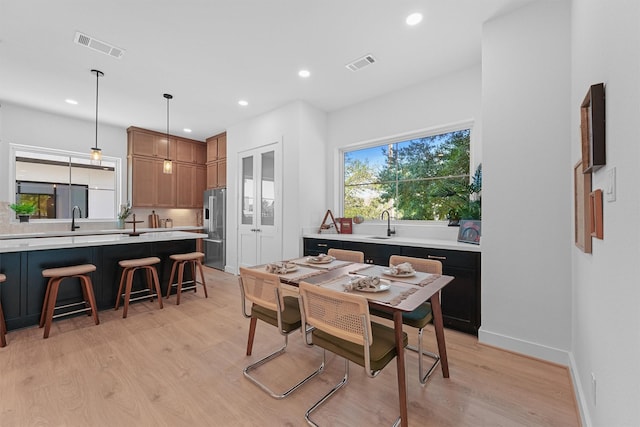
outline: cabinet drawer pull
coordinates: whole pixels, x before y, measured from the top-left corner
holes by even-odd
[[[446,260],[448,258],[445,256],[438,256],[428,255],[427,258],[430,259],[442,260]]]
[[[318,243],[317,246],[320,247],[326,247],[329,245],[327,244],[322,244]]]

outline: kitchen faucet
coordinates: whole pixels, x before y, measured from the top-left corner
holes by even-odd
[[[82,214],[81,211],[81,210],[77,205],[72,207],[72,216],[71,231],[75,231],[76,229],[80,228],[80,226],[76,226],[75,223],[75,212],[77,209],[78,213],[80,219]]]
[[[395,229],[393,230],[391,229],[390,222],[390,214],[388,210],[384,210],[381,215],[381,219],[384,220],[384,215],[386,212],[387,216],[387,236],[390,237],[391,237],[391,235],[396,233]]]

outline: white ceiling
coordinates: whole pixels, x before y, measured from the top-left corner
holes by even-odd
[[[527,3],[531,0],[149,0],[0,0],[0,101],[95,121],[95,76],[89,70],[97,68],[106,74],[100,79],[99,122],[126,127],[133,125],[164,132],[166,128],[166,102],[162,93],[170,93],[175,97],[170,103],[170,133],[201,140],[225,130],[229,126],[296,100],[303,100],[327,112],[333,111],[479,62],[481,53],[481,26],[486,20]],[[120,60],[73,43],[77,31],[127,50]],[[357,72],[346,70],[346,64],[368,53],[372,53],[378,62]],[[417,11],[424,13],[424,20],[416,27],[408,27],[404,21],[407,15]],[[296,74],[300,68],[310,69],[311,77],[303,80]],[[77,107],[65,103],[66,97],[78,100]],[[245,98],[250,106],[240,107],[237,101]],[[194,132],[188,135],[181,130],[186,126]]]

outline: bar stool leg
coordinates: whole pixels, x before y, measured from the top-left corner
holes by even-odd
[[[39,327],[44,327],[46,319],[47,312],[46,309],[48,306],[49,296],[51,288],[51,284],[52,282],[55,278],[51,277],[47,282],[47,286],[45,291],[45,295],[39,324]]]
[[[129,268],[127,272],[126,282],[125,293],[123,304],[123,318],[126,318],[128,313],[128,309],[131,292],[133,277],[134,272],[138,268]]]
[[[177,295],[177,300],[176,305],[180,305],[180,299],[182,291],[182,284],[184,277],[184,266],[185,262],[183,261],[179,261],[178,274]]]
[[[60,283],[62,280],[62,278],[55,278],[51,284],[51,289],[48,296],[48,304],[46,310],[46,318],[44,328],[44,334],[43,338],[48,338],[50,330],[52,323],[56,300],[59,288]]]
[[[115,310],[119,309],[120,301],[122,296],[123,288],[128,271],[128,268],[123,268],[121,275],[121,277],[117,295],[115,306]]]
[[[174,279],[178,262],[174,261],[172,265],[172,267],[169,280],[168,285],[166,296],[166,298],[169,298],[171,293],[173,281]]]
[[[193,262],[198,265],[197,266],[199,270],[202,282],[201,284],[202,284],[204,290],[205,298],[208,298],[208,294],[205,280],[204,275],[202,264],[199,259]],[[195,283],[195,279],[196,277],[195,270],[193,275],[194,279],[194,283]]]
[[[150,267],[150,268],[154,283],[156,292],[158,296],[159,308],[163,310],[163,306],[162,295],[160,287],[159,280],[156,269],[154,267]]]
[[[91,279],[88,276],[84,275],[79,277],[82,282],[84,294],[85,294],[85,301],[87,301],[91,309],[91,314],[96,325],[99,325],[99,319],[97,309],[97,305],[93,291]]]
[[[6,334],[7,332],[5,320],[1,302],[0,303],[0,347],[4,347],[7,345],[6,338]]]

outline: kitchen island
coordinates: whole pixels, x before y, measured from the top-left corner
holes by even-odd
[[[134,237],[127,234],[100,234],[51,237],[4,239],[0,240],[0,271],[7,276],[7,281],[0,286],[0,294],[8,330],[38,324],[47,282],[41,275],[42,269],[90,263],[96,265],[97,270],[91,274],[96,299],[99,309],[113,308],[119,283],[119,268],[118,264],[119,260],[155,256],[160,258],[161,262],[157,267],[163,293],[166,291],[171,267],[169,256],[173,254],[191,252],[195,250],[197,240],[208,236],[197,232],[177,231],[147,232]],[[80,286],[65,282],[58,293],[58,303],[74,302],[82,298]],[[134,286],[143,287],[141,278],[137,277]]]

